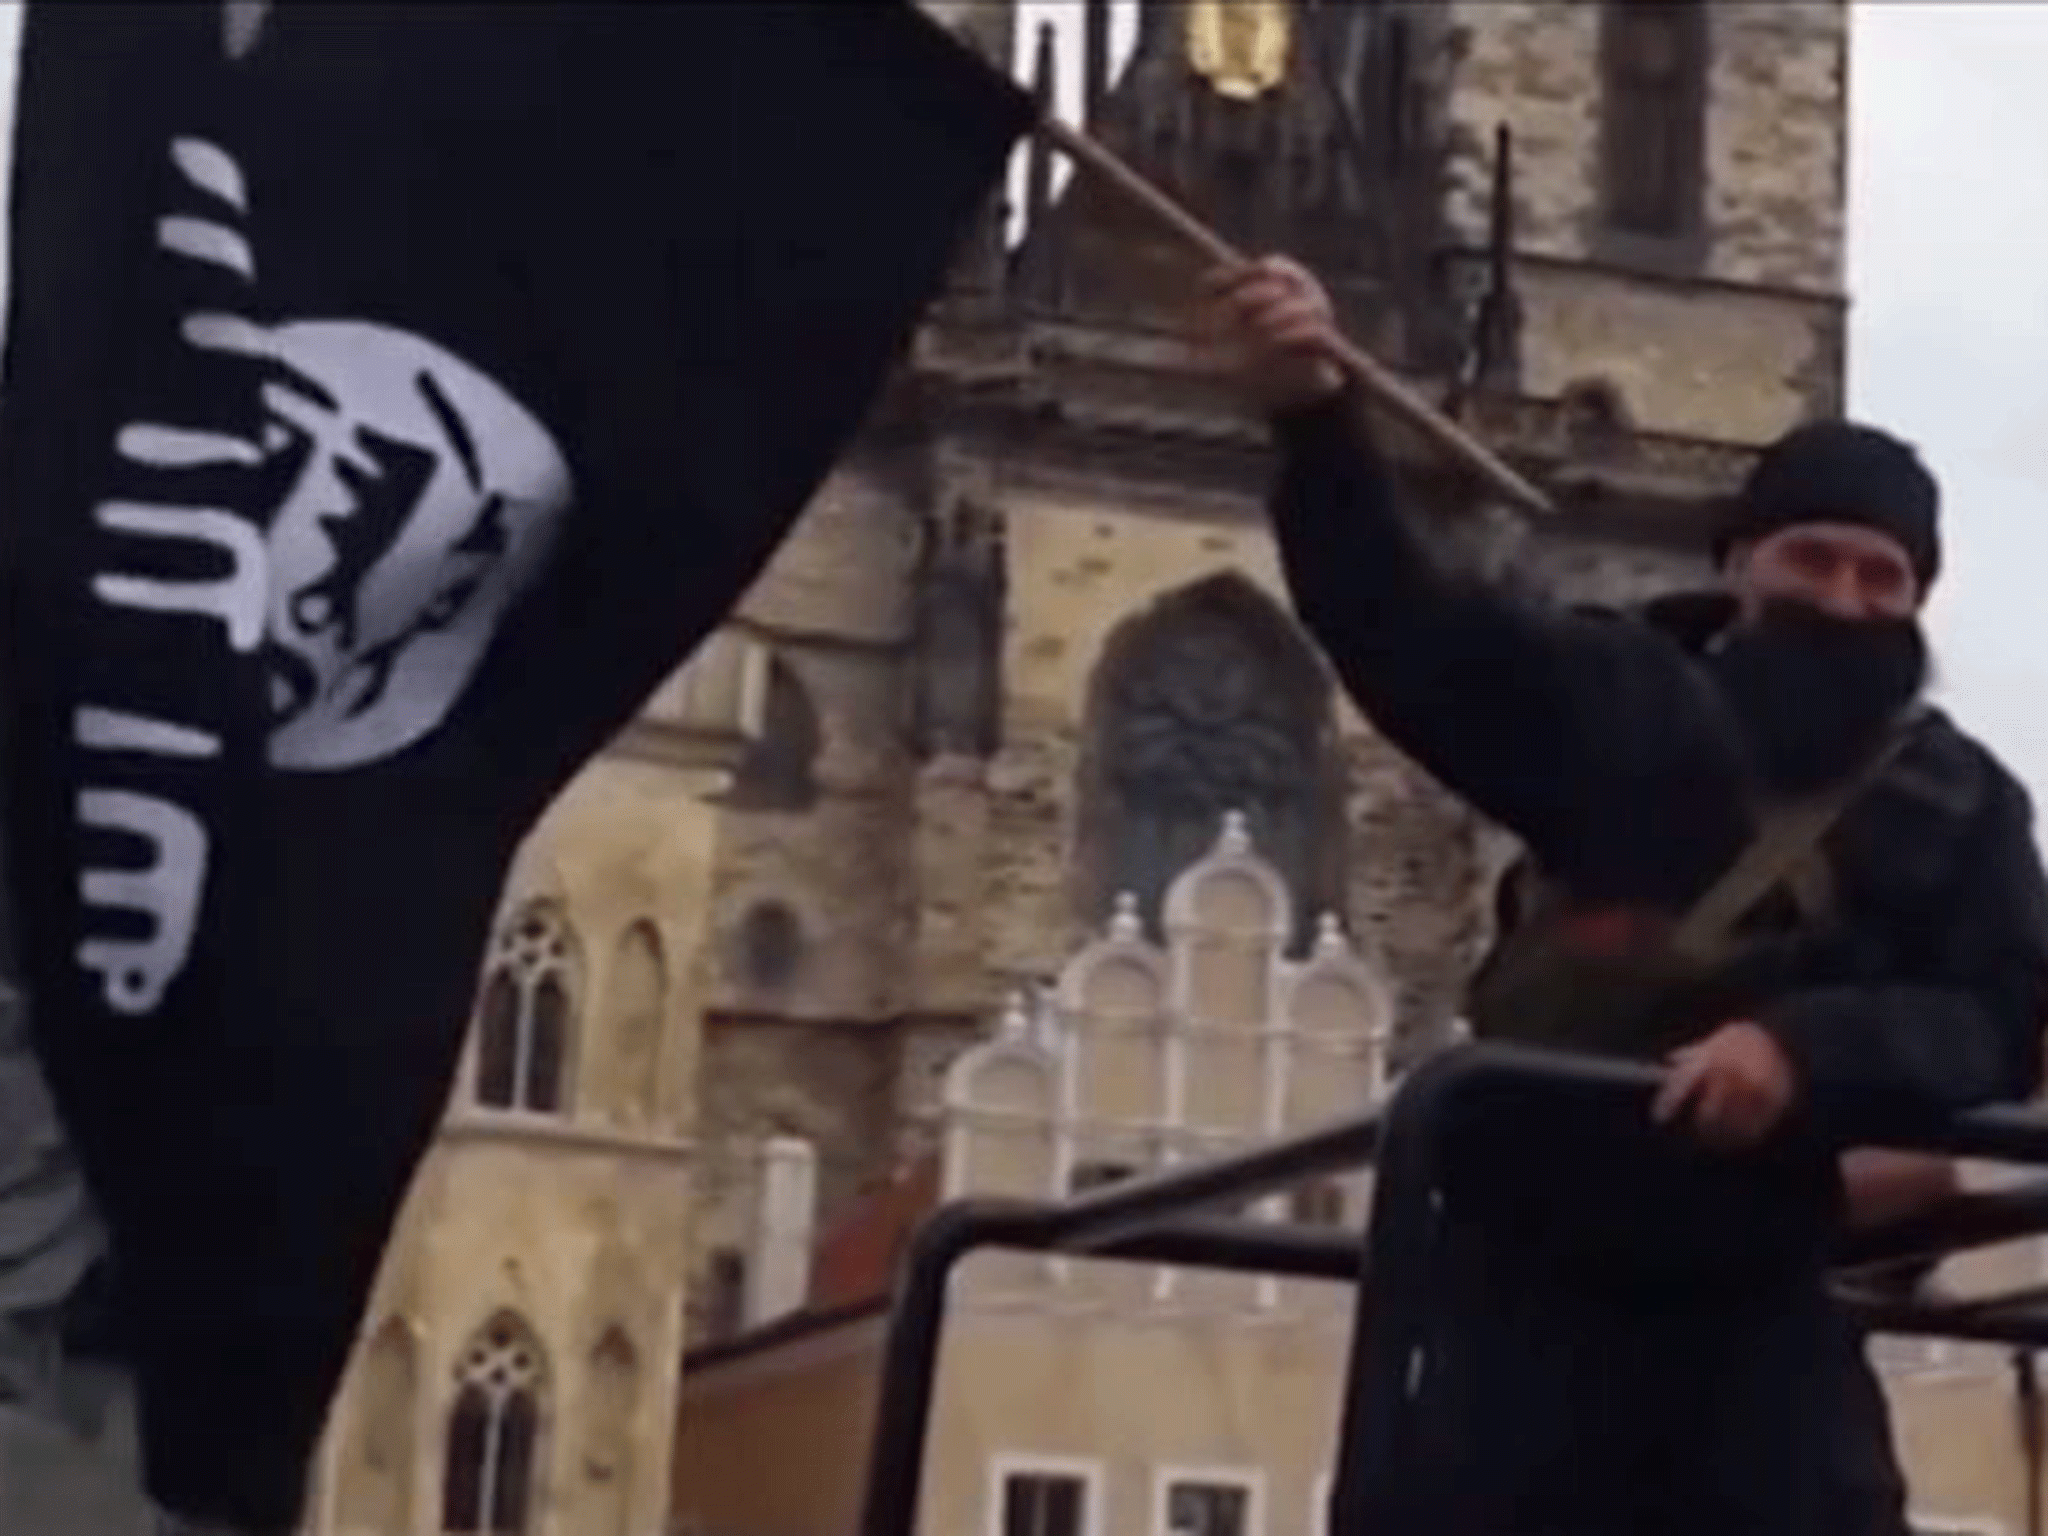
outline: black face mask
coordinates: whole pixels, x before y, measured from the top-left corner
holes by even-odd
[[[1780,601],[1769,604],[1756,620],[1731,630],[1709,661],[1745,733],[1759,776],[1768,789],[1786,795],[1810,794],[1857,769],[1879,745],[1888,727],[1921,692],[1928,672],[1927,646],[1920,625],[1912,619],[1851,621],[1831,616],[1800,602]]]

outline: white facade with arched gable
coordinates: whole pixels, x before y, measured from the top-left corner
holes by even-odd
[[[1285,952],[1294,921],[1284,881],[1253,845],[1242,816],[1226,815],[1210,853],[1181,873],[1165,893],[1162,945],[1147,939],[1134,898],[1121,898],[1103,934],[1072,957],[1049,986],[1014,998],[990,1038],[955,1061],[944,1080],[943,1194],[1053,1200],[1092,1185],[1231,1152],[1354,1112],[1385,1092],[1395,1003],[1383,969],[1325,915],[1307,956],[1290,961]],[[980,1299],[1054,1296],[1063,1302],[1271,1308],[1300,1288],[1275,1282],[1106,1263],[983,1255],[963,1268],[963,1289]],[[1321,1219],[1363,1224],[1364,1178],[1341,1180],[1342,1200],[1325,1199]],[[1285,1193],[1261,1202],[1253,1214],[1282,1220],[1291,1204]]]

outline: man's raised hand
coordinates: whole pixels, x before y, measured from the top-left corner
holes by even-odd
[[[1342,389],[1346,376],[1336,360],[1334,311],[1326,290],[1305,268],[1285,257],[1269,256],[1212,270],[1203,284],[1215,335],[1223,343],[1254,407],[1270,415],[1317,403]]]

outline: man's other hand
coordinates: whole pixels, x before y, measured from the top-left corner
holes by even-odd
[[[1653,1118],[1662,1125],[1684,1121],[1707,1144],[1727,1150],[1746,1148],[1763,1141],[1779,1126],[1795,1100],[1798,1084],[1792,1063],[1772,1036],[1753,1022],[1734,1022],[1670,1055],[1670,1072],[1653,1105]]]
[[[1204,281],[1209,317],[1215,336],[1224,346],[1254,407],[1273,415],[1309,405],[1336,394],[1344,385],[1344,373],[1335,360],[1336,331],[1333,308],[1326,290],[1304,267],[1284,257],[1269,256],[1213,270]]]
[[[1840,1160],[1844,1185],[1847,1224],[1853,1231],[1879,1228],[1920,1215],[1963,1193],[1958,1167],[1952,1160],[1934,1155],[1858,1147],[1843,1154]]]

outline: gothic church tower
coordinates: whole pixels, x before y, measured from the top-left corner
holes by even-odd
[[[1052,976],[1128,890],[1151,923],[1165,882],[1210,846],[1225,811],[1244,810],[1260,849],[1284,871],[1303,938],[1326,911],[1380,956],[1397,982],[1400,1034],[1414,1048],[1441,1037],[1479,942],[1495,839],[1378,739],[1336,693],[1324,663],[1290,617],[1262,516],[1268,446],[1184,339],[1194,266],[1144,218],[1037,157],[1022,178],[1021,208],[992,209],[890,397],[735,622],[773,655],[766,733],[722,809],[701,1060],[697,1337],[728,1330],[774,1303],[747,1283],[761,1149],[777,1137],[814,1148],[822,1219],[927,1141],[938,1074],[1014,988]],[[1842,399],[1845,6],[1832,0],[1716,4],[1214,0],[1039,4],[930,0],[929,7],[999,61],[1020,44],[1050,98],[1056,63],[1075,60],[1089,129],[1239,245],[1295,253],[1331,283],[1351,335],[1461,417],[1558,502],[1562,516],[1529,526],[1393,436],[1420,518],[1461,555],[1578,598],[1627,598],[1699,576],[1704,510],[1738,481],[1756,445]],[[1078,38],[1057,49],[1032,29],[1053,14]]]

